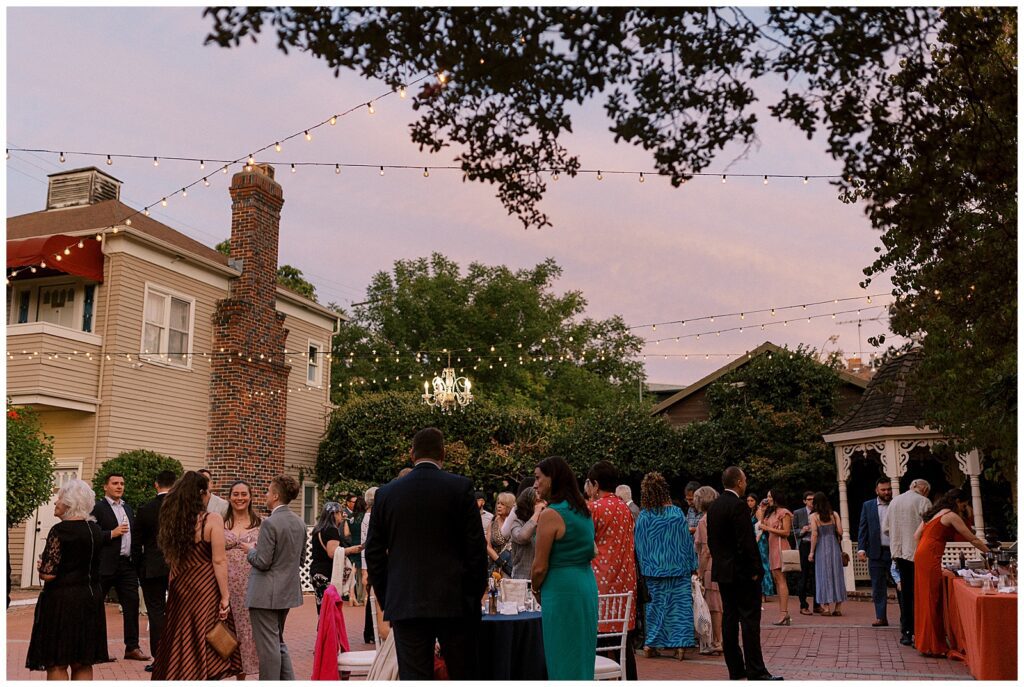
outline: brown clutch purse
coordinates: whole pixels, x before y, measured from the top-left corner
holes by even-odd
[[[218,621],[211,631],[207,633],[206,640],[215,651],[224,659],[228,659],[236,650],[238,646],[238,641],[234,634],[223,621]]]

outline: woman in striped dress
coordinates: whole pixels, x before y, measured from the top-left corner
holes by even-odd
[[[154,664],[152,680],[219,680],[243,673],[241,655],[237,649],[227,660],[223,658],[206,642],[206,635],[222,620],[234,633],[234,625],[230,610],[223,518],[217,513],[207,513],[204,501],[208,488],[207,478],[189,470],[175,485],[166,497],[161,509],[158,543],[171,568],[165,625]]]
[[[640,562],[640,568],[647,584],[650,600],[646,607],[646,640],[643,653],[647,657],[658,656],[658,648],[672,649],[674,658],[682,661],[685,657],[685,648],[696,647],[692,601],[691,576],[697,568],[698,562],[685,514],[680,508],[672,504],[667,482],[659,472],[651,472],[644,477],[641,487],[641,511],[635,526],[635,549]]]

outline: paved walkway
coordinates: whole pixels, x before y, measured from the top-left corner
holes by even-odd
[[[791,604],[794,625],[787,627],[762,626],[762,643],[766,662],[770,670],[791,680],[910,680],[925,679],[954,680],[971,679],[964,663],[920,656],[914,648],[900,646],[897,626],[872,628],[873,613],[870,602],[852,601],[845,605],[843,617],[802,616],[795,613],[796,603]],[[721,657],[701,657],[694,651],[682,662],[669,658],[647,659],[637,656],[638,672],[641,680],[724,680],[728,676]],[[27,671],[24,666],[35,606],[11,607],[7,612],[7,678],[14,680],[42,680],[45,673]],[[308,679],[312,672],[312,650],[315,636],[316,616],[313,598],[307,595],[304,606],[290,613],[286,630],[286,640],[290,646],[297,678]],[[123,661],[122,624],[118,606],[110,604],[106,606],[110,655],[119,659],[96,667],[93,678],[107,680],[148,680],[150,675],[143,671],[144,662]],[[352,650],[371,648],[362,643],[363,609],[346,607],[345,618]],[[765,605],[764,620],[767,624],[777,617],[774,603]],[[142,617],[143,648],[148,650],[146,621]],[[898,609],[890,603],[890,623],[898,619]]]

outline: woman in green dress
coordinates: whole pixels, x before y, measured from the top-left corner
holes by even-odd
[[[594,680],[598,607],[598,590],[591,563],[596,551],[593,521],[571,469],[563,458],[554,456],[541,461],[535,470],[535,487],[540,497],[549,503],[538,521],[535,557],[532,569],[532,589],[542,607],[543,640],[548,680]]]

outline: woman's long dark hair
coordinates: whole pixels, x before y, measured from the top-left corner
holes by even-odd
[[[757,508],[759,504],[759,500],[757,494],[753,492],[748,491],[743,498],[746,503],[746,500],[753,499],[755,504],[753,508],[750,509],[750,515],[753,516],[755,515]]]
[[[252,490],[250,485],[245,480],[237,480],[231,486],[229,490],[229,503],[224,518],[225,529],[228,530],[232,528],[234,524],[234,509],[230,502],[230,495],[236,486],[244,485],[249,492],[250,498],[247,508],[247,512],[249,519],[249,530],[259,526],[262,519],[255,511],[253,507]]]
[[[967,493],[957,488],[954,488],[947,491],[941,498],[937,499],[932,508],[923,515],[923,521],[927,523],[939,512],[944,509],[949,509],[954,513],[959,514],[957,503],[968,501],[969,497]]]
[[[768,490],[772,497],[773,503],[767,506],[763,517],[766,519],[773,515],[776,510],[785,509],[786,499],[785,493],[776,488]]]
[[[193,471],[187,471],[175,484],[165,498],[160,508],[158,536],[158,545],[165,559],[172,568],[183,561],[195,544],[195,534],[198,516],[206,510],[202,499],[208,488],[208,480],[205,476]]]
[[[365,513],[367,509],[365,499],[361,496],[356,496],[356,501],[354,506],[351,512],[354,520]]]
[[[537,466],[543,474],[551,479],[551,490],[549,496],[549,503],[555,503],[563,500],[568,503],[570,509],[590,519],[591,515],[583,496],[579,489],[577,480],[565,459],[559,456],[551,456],[541,461]]]
[[[823,492],[819,492],[814,493],[812,505],[812,512],[817,513],[821,522],[826,523],[830,523],[833,518],[833,510],[827,495]]]

